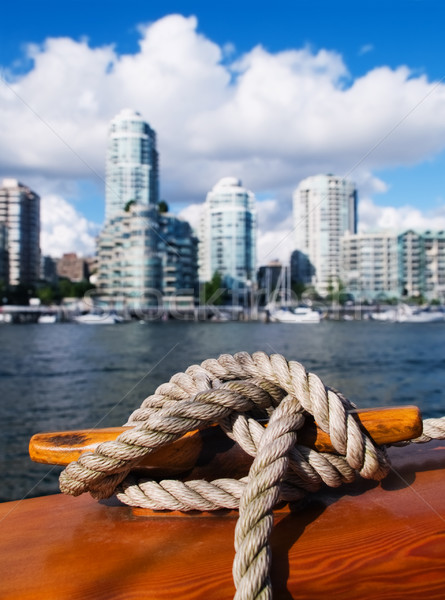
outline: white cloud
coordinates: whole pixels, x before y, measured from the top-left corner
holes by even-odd
[[[82,256],[87,256],[95,254],[95,237],[98,232],[98,226],[90,222],[78,212],[71,204],[61,197],[56,195],[49,195],[41,197],[41,236],[40,240],[42,255],[50,255],[59,258],[63,253],[74,252]]]
[[[232,48],[219,46],[198,32],[196,18],[172,15],[140,28],[140,48],[135,54],[119,55],[111,45],[93,49],[86,40],[78,41],[67,38],[49,38],[40,46],[28,46],[28,56],[34,60],[32,69],[24,75],[9,75],[9,85],[0,85],[0,116],[3,134],[0,138],[0,176],[19,176],[22,181],[38,177],[60,181],[103,178],[108,121],[125,106],[135,107],[157,131],[160,159],[162,196],[171,204],[203,202],[206,193],[223,175],[239,176],[247,187],[263,197],[289,198],[300,179],[321,172],[333,172],[353,178],[366,194],[385,190],[385,183],[373,176],[373,170],[422,162],[445,148],[445,84],[431,82],[403,67],[393,69],[383,66],[353,80],[341,56],[337,52],[304,48],[272,53],[259,46],[237,58]],[[274,201],[275,220],[285,223],[291,207]],[[281,226],[266,222],[262,232],[272,241],[281,236]]]
[[[289,262],[291,252],[295,249],[292,217],[289,210],[285,211],[282,210],[282,202],[276,199],[269,199],[257,202],[258,228],[258,254],[257,259],[258,265],[264,265],[274,260],[279,260],[286,266]]]
[[[197,232],[199,228],[200,221],[203,209],[203,202],[198,204],[189,204],[179,212],[179,216],[185,220],[188,221],[192,228]]]
[[[402,232],[411,229],[418,231],[429,230],[445,230],[445,211],[443,207],[433,210],[425,212],[420,211],[419,209],[409,205],[398,207],[376,205],[370,198],[363,198],[359,204],[359,230],[362,232],[370,232],[380,230],[390,230],[398,232]]]

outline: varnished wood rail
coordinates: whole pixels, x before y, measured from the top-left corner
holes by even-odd
[[[227,449],[234,445],[216,426],[203,430],[196,430],[188,433],[169,445],[155,450],[143,459],[138,467],[161,471],[169,474],[187,471],[194,468],[199,463],[215,461]],[[38,433],[31,438],[29,449],[31,459],[36,462],[48,464],[66,465],[77,459],[85,452],[92,452],[102,442],[114,440],[128,428],[122,427],[71,431],[51,433]],[[375,442],[380,445],[390,444],[418,437],[422,432],[422,422],[419,409],[413,406],[357,410],[354,415],[361,425]],[[313,423],[306,425],[298,434],[298,442],[322,452],[334,452],[330,437]]]

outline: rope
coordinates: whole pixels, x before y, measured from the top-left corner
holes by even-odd
[[[222,508],[239,509],[239,517],[235,531],[235,555],[233,573],[237,600],[263,600],[272,598],[272,588],[269,575],[271,562],[269,539],[273,524],[273,508],[280,501],[295,501],[324,484],[335,487],[354,480],[357,474],[365,478],[380,480],[388,473],[389,465],[385,449],[376,446],[361,428],[354,414],[355,406],[337,391],[326,387],[316,375],[307,372],[301,364],[277,354],[269,356],[262,352],[251,354],[241,352],[233,356],[225,354],[188,368],[185,373],[178,373],[156,389],[130,417],[127,424],[133,426],[114,441],[100,444],[94,453],[85,453],[63,471],[60,477],[60,491],[76,496],[87,491],[96,499],[106,498],[114,494],[125,504],[157,510],[208,511]],[[211,481],[138,480],[131,472],[143,458],[156,449],[172,442],[189,431],[207,427],[217,422],[228,436],[237,442],[245,452],[254,457],[248,476],[242,479],[219,479]],[[298,444],[298,433],[308,418],[314,419],[322,430],[329,434],[337,454],[320,453]],[[427,419],[423,435],[412,442],[424,442],[434,438],[445,439],[445,419]],[[268,428],[258,422],[268,418]]]

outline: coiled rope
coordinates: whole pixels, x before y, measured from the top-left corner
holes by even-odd
[[[241,352],[232,356],[227,354],[190,367],[183,373],[177,373],[168,382],[158,387],[129,418],[127,425],[134,426],[113,441],[100,444],[94,453],[85,453],[63,471],[60,477],[60,491],[76,496],[88,491],[95,499],[107,498],[114,494],[125,504],[157,510],[214,510],[222,508],[239,508],[239,517],[235,531],[235,555],[233,571],[237,600],[272,599],[272,588],[269,575],[271,563],[269,539],[273,524],[273,507],[280,501],[296,501],[310,491],[315,491],[324,483],[332,487],[353,481],[357,474],[365,478],[379,480],[385,477],[390,467],[385,448],[376,446],[361,428],[352,413],[357,407],[338,392],[325,386],[317,376],[307,372],[301,364],[277,354],[269,356],[262,352],[251,354]],[[254,457],[248,476],[239,480],[223,479],[211,481],[137,480],[130,472],[150,452],[177,439],[189,431],[207,427],[217,422],[228,436],[238,442],[244,451]],[[298,433],[308,417],[315,419],[318,426],[329,435],[337,454],[321,453],[297,444]],[[424,422],[424,434],[416,442],[445,438],[445,419],[429,419]],[[269,419],[267,428],[257,421],[265,418]]]

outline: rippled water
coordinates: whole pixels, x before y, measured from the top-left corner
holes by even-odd
[[[358,322],[323,322],[318,325],[296,325],[228,322],[217,323],[167,322],[162,323],[91,326],[70,324],[34,325],[5,325],[0,328],[0,500],[4,501],[56,492],[60,468],[34,464],[28,459],[28,441],[35,432],[121,425],[133,409],[161,383],[168,380],[172,374],[206,358],[244,350],[282,353],[286,358],[298,360],[361,407],[413,404],[419,405],[425,417],[445,415],[445,324],[396,324]]]

